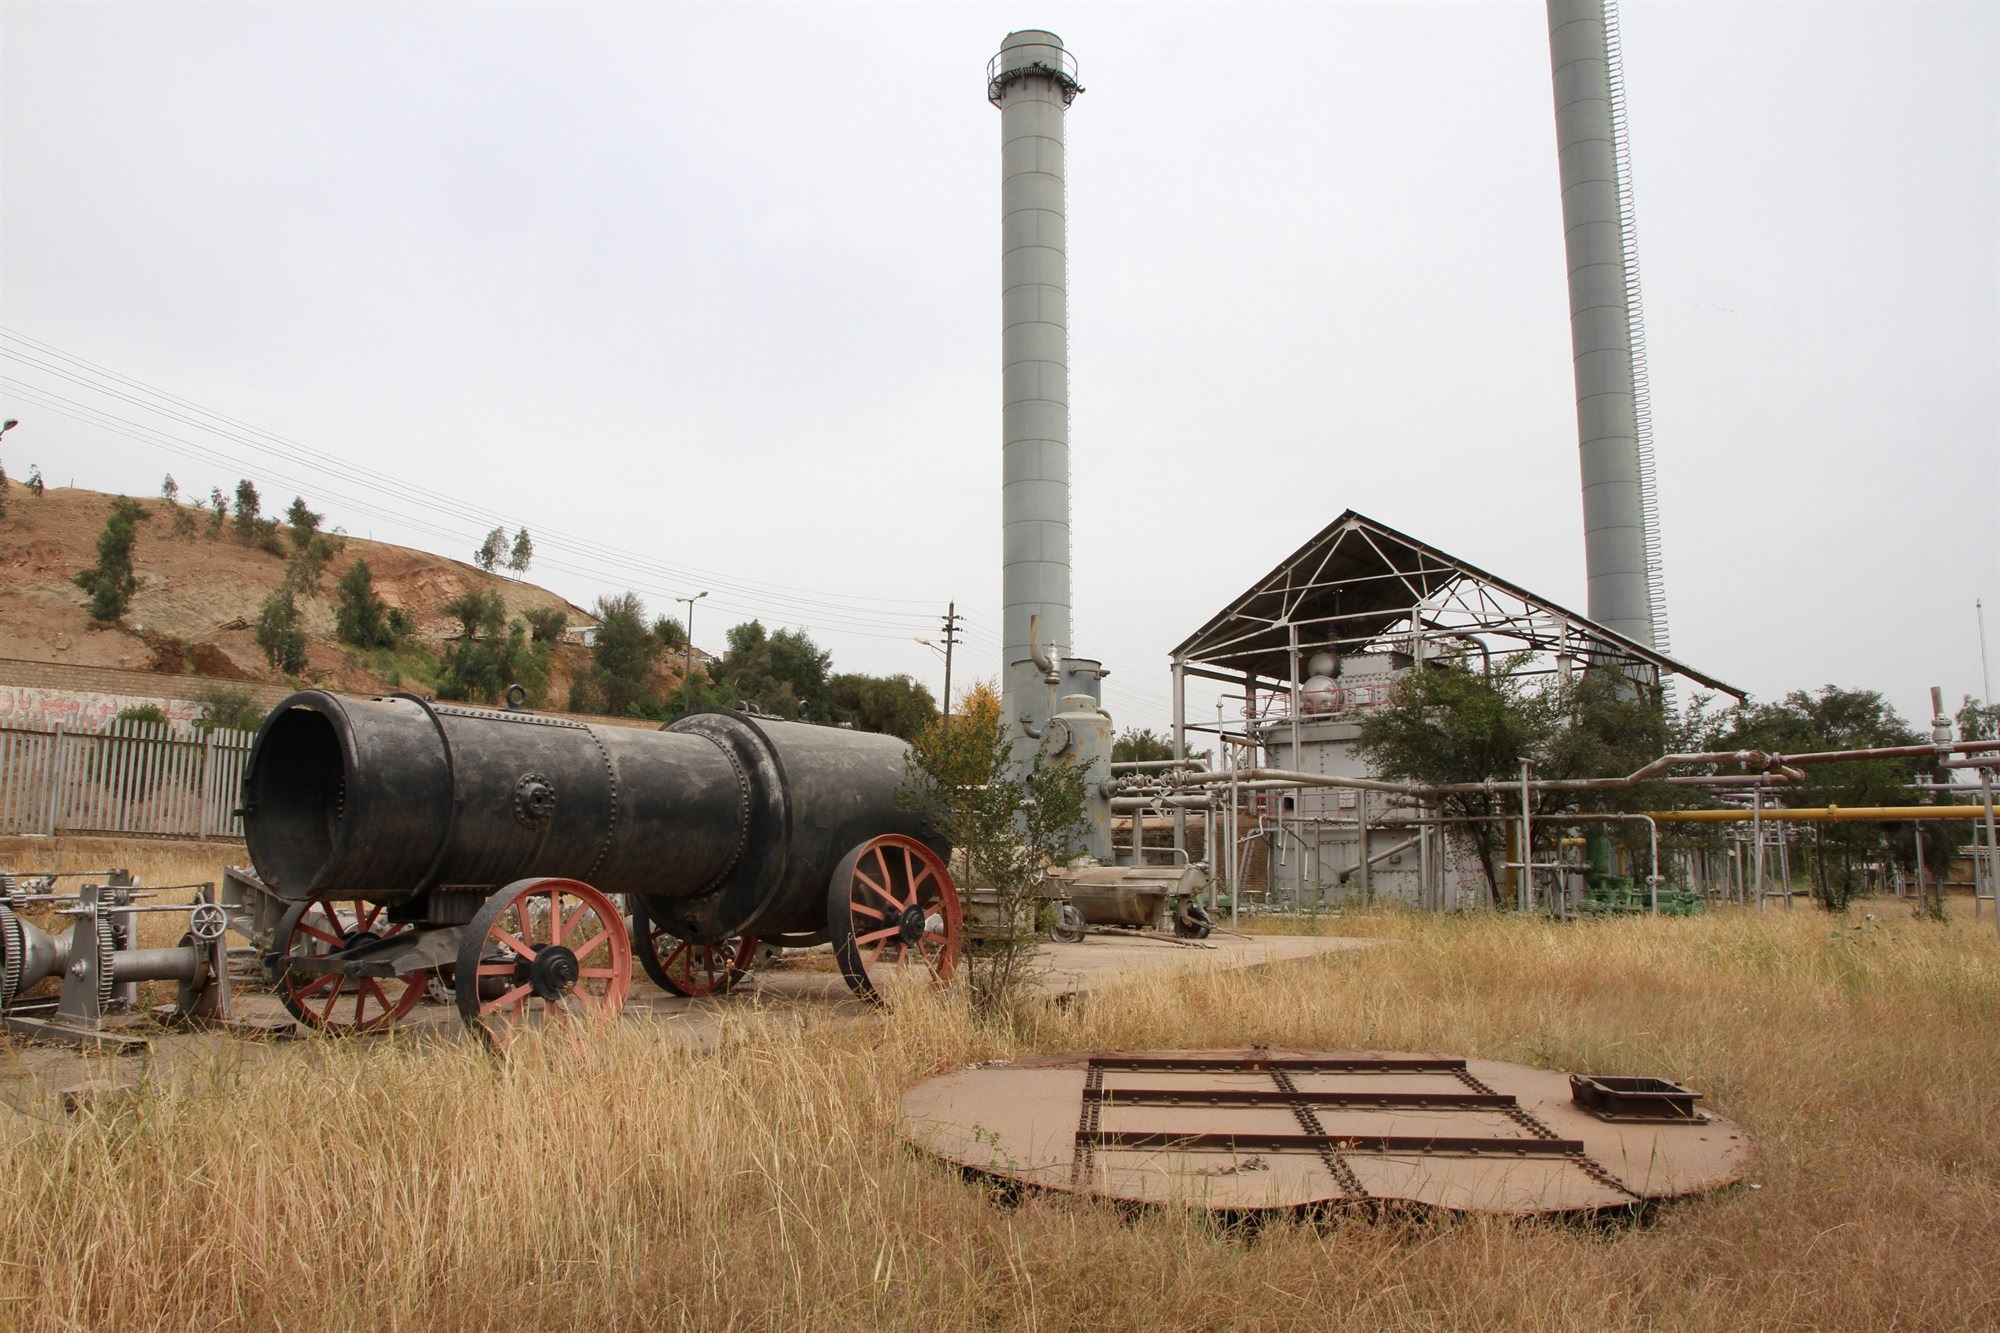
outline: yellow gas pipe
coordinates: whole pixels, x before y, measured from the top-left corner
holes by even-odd
[[[1963,806],[1842,807],[1836,805],[1810,808],[1765,807],[1760,812],[1732,809],[1698,809],[1649,812],[1649,817],[1659,822],[1817,822],[1891,822],[1913,820],[1963,820],[1984,818],[1983,806]]]

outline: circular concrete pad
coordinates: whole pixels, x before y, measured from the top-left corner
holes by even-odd
[[[1607,1121],[1573,1103],[1568,1075],[1513,1064],[1401,1053],[1256,1050],[1080,1053],[974,1066],[919,1083],[902,1098],[903,1133],[916,1145],[959,1166],[1036,1188],[1091,1193],[1122,1201],[1204,1207],[1230,1212],[1296,1209],[1329,1204],[1407,1203],[1449,1210],[1527,1214],[1596,1211],[1716,1189],[1740,1179],[1748,1161],[1748,1141],[1734,1125],[1710,1115],[1675,1121]]]

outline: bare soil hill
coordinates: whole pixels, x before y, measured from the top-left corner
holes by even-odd
[[[285,558],[239,543],[228,528],[210,537],[204,512],[193,536],[177,535],[168,501],[144,498],[133,560],[138,589],[121,625],[92,622],[73,576],[96,563],[96,544],[114,496],[85,489],[50,489],[38,499],[14,484],[0,526],[0,657],[283,684],[287,677],[270,667],[254,642],[252,627],[260,604],[284,580]],[[328,566],[320,594],[300,602],[310,644],[304,681],[360,693],[408,685],[380,653],[357,653],[335,640],[335,585],[357,560],[367,560],[378,596],[413,619],[418,643],[434,652],[458,626],[442,608],[468,591],[498,591],[511,617],[545,606],[565,610],[573,626],[593,623],[587,613],[555,594],[528,582],[487,573],[469,564],[402,546],[350,537]],[[560,705],[573,675],[587,665],[587,649],[564,644],[551,664],[550,700]]]

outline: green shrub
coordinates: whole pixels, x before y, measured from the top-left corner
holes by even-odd
[[[300,613],[290,588],[280,588],[265,599],[260,608],[254,630],[255,641],[272,667],[289,675],[296,675],[306,664],[307,638],[300,624]]]
[[[114,622],[122,617],[137,586],[132,567],[131,557],[141,512],[135,502],[121,496],[113,501],[109,518],[97,541],[98,562],[95,566],[76,575],[74,581],[79,588],[90,594],[89,614],[100,622]]]
[[[256,702],[247,691],[222,685],[210,684],[197,689],[194,700],[200,710],[193,722],[194,729],[203,736],[218,730],[254,732],[260,727],[268,710]]]

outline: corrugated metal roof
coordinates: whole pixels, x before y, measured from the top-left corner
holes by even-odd
[[[1313,643],[1332,638],[1357,647],[1408,623],[1416,606],[1450,596],[1456,585],[1474,585],[1504,595],[1566,627],[1568,641],[1587,640],[1599,660],[1624,659],[1652,666],[1663,676],[1677,676],[1739,699],[1745,692],[1537,594],[1353,510],[1348,510],[1180,643],[1172,656],[1190,664],[1205,664],[1276,680],[1290,679],[1291,626],[1312,626],[1301,638]]]

